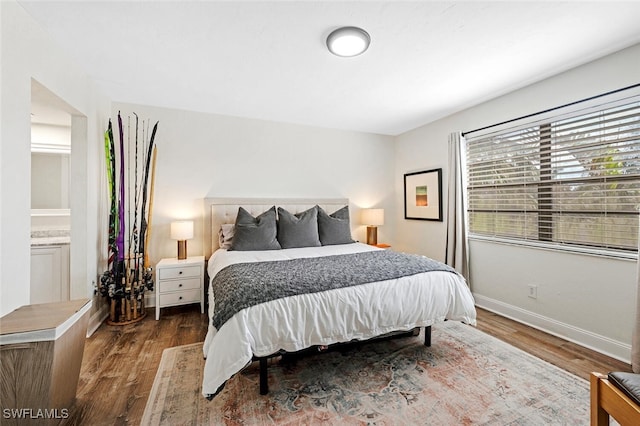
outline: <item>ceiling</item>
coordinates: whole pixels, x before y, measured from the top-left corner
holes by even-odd
[[[40,1],[18,1],[24,8],[113,101],[391,135],[395,135],[640,42],[640,2],[583,2],[579,1],[501,2],[470,1],[462,2],[336,2],[285,1],[233,2],[199,1]],[[324,44],[328,33],[340,26],[362,26],[371,36],[371,47],[363,55],[347,59],[331,55]]]

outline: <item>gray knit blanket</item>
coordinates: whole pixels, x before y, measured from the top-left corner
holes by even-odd
[[[217,273],[210,286],[215,299],[215,308],[212,323],[218,329],[235,314],[243,309],[274,300],[296,295],[314,293],[403,277],[431,271],[444,271],[456,273],[454,269],[442,263],[423,256],[402,253],[386,250],[298,259],[233,264],[226,267]]]

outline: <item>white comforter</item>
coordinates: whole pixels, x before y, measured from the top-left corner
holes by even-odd
[[[213,394],[229,379],[251,362],[253,356],[267,356],[280,350],[295,351],[315,345],[326,345],[358,339],[366,339],[397,330],[407,330],[421,326],[428,326],[446,319],[461,321],[473,325],[477,324],[473,297],[463,277],[449,272],[434,271],[397,279],[284,298],[257,305],[238,312],[218,330],[210,323],[203,349],[206,360],[204,374],[202,392],[205,396]],[[265,251],[237,251],[217,250],[211,257],[208,264],[208,273],[211,278],[224,267],[236,263],[284,260],[303,257],[315,257],[339,254],[346,254],[380,249],[360,243],[342,245]],[[209,291],[209,318],[213,317],[215,306],[213,292]]]

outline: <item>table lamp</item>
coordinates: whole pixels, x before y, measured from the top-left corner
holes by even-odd
[[[178,253],[177,257],[179,260],[183,260],[187,258],[187,244],[186,240],[193,238],[194,234],[194,225],[193,221],[184,220],[180,221],[175,221],[171,223],[171,239],[177,240]]]
[[[363,224],[367,225],[367,238],[366,243],[370,245],[377,245],[377,226],[380,226],[384,224],[384,209],[363,209],[361,213],[361,218]]]

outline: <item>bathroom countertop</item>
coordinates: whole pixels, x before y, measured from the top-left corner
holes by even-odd
[[[65,237],[45,237],[31,238],[31,247],[39,246],[60,245],[66,244],[70,244],[70,237],[69,236]]]
[[[57,227],[57,228],[38,227],[40,228],[32,228],[31,233],[31,246],[44,246],[55,245],[70,244],[70,229]]]

